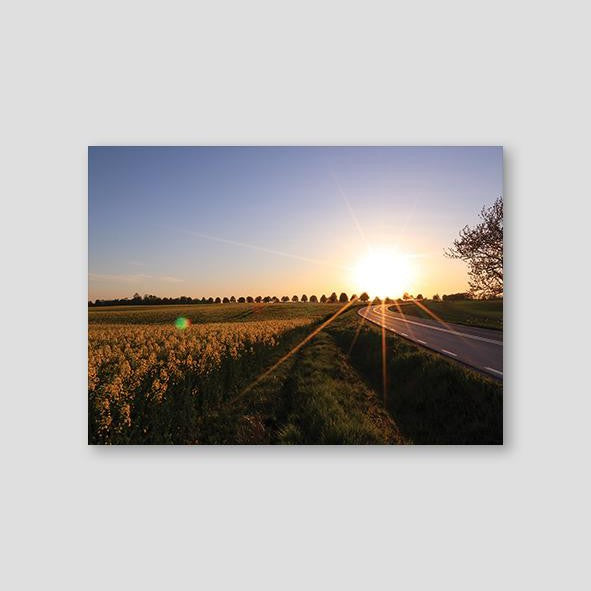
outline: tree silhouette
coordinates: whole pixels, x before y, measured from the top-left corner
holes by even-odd
[[[306,294],[303,294],[301,298],[302,303],[303,302],[307,302],[308,300],[308,298]]]
[[[316,295],[311,295],[309,300],[311,304],[312,303],[318,303],[318,299]]]
[[[336,303],[338,299],[336,293],[334,292],[330,295],[329,300],[332,303]]]
[[[360,298],[359,299],[363,302],[367,302],[369,299],[369,294],[368,296],[367,292],[363,292],[360,296]]]
[[[254,303],[254,300],[252,296],[247,296],[246,300],[248,304],[249,303]]]
[[[326,295],[323,294],[320,299],[321,304],[322,303],[326,303],[327,302],[327,298]]]
[[[292,298],[292,302],[297,303],[298,301],[298,296],[296,295],[295,294]]]
[[[468,263],[468,271],[470,290],[472,295],[483,298],[496,297],[503,294],[503,199],[500,195],[491,207],[483,207],[479,215],[481,222],[472,228],[467,225],[460,231],[458,239],[454,240],[452,247],[444,251],[445,257],[462,260]]]
[[[435,301],[440,301],[440,297],[439,294],[435,294],[434,296],[433,294],[432,300]]]
[[[289,297],[287,296],[282,296],[281,301],[283,302],[287,302],[289,301]]]
[[[224,297],[222,301],[225,304],[229,303],[229,299],[226,297]]]
[[[220,297],[216,297],[215,299],[215,303],[218,304],[222,303],[221,302],[221,298]]]
[[[238,298],[238,303],[244,303],[246,302],[245,297],[242,297],[242,296]]]
[[[230,298],[230,302],[233,303],[237,302],[236,301],[236,300],[235,296],[231,296]]]
[[[262,299],[262,296],[258,296],[255,298],[255,302],[257,303],[261,303]]]
[[[424,299],[422,294],[419,293],[416,297],[417,300],[421,300]]]
[[[346,303],[350,300],[349,299],[346,293],[342,292],[339,297],[339,302],[342,303]]]

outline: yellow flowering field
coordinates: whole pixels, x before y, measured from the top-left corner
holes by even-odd
[[[223,322],[192,325],[132,324],[90,324],[88,353],[89,439],[90,443],[198,443],[199,423],[237,393],[265,364],[269,351],[277,347],[283,335],[311,323],[311,318],[294,318],[286,320],[264,320],[252,322]]]

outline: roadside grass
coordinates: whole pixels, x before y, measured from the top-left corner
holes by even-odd
[[[454,362],[422,349],[391,333],[386,332],[386,365],[387,383],[384,404],[397,424],[403,437],[416,444],[501,444],[503,440],[502,385]],[[382,332],[380,328],[362,320],[354,311],[342,315],[327,329],[343,351],[350,351],[350,361],[371,387],[383,397],[382,372]]]
[[[381,405],[376,395],[360,378],[350,365],[329,334],[320,332],[300,353],[282,391],[280,412],[286,416],[286,420],[276,433],[277,442],[291,444],[388,444],[404,442],[395,423]]]
[[[88,324],[172,324],[179,317],[187,318],[194,324],[221,322],[246,322],[262,320],[281,320],[299,318],[321,319],[327,315],[336,311],[343,304],[317,304],[309,303],[251,304],[206,304],[139,306],[121,306],[88,308]]]
[[[470,326],[499,330],[503,330],[503,300],[483,300],[441,301],[423,300],[419,302],[444,321]],[[435,318],[414,302],[403,302],[396,305],[389,306],[389,310],[431,320]]]

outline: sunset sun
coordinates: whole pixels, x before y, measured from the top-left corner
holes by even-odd
[[[354,281],[359,290],[367,291],[372,297],[377,296],[381,298],[388,297],[397,297],[409,289],[409,285],[414,275],[413,268],[409,257],[396,251],[385,249],[374,250],[358,261],[354,269]]]

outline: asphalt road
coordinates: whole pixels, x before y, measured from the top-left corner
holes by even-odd
[[[359,309],[358,314],[370,321],[429,349],[468,365],[482,372],[501,380],[503,376],[503,347],[502,332],[488,329],[477,328],[433,320],[427,320],[416,316],[406,315],[391,311],[386,307],[379,305]]]

